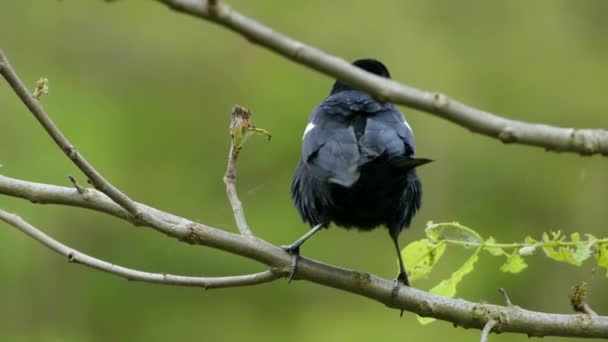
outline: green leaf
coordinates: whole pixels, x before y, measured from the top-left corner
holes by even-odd
[[[444,280],[430,290],[431,293],[447,297],[452,297],[456,294],[457,286],[466,275],[473,271],[475,265],[479,258],[478,255],[480,251],[479,247],[473,254],[458,270],[453,273],[449,279]]]
[[[422,325],[425,325],[433,322],[437,319],[430,317],[425,317],[417,316],[417,318],[418,322]]]
[[[577,244],[577,248],[573,255],[574,260],[580,265],[592,255],[591,244],[587,243],[582,243],[578,245]]]
[[[494,256],[501,256],[506,254],[506,253],[501,247],[491,246],[489,245],[492,245],[496,243],[495,239],[493,237],[489,237],[485,242],[483,248],[484,250],[488,252]]]
[[[598,267],[604,268],[606,271],[606,277],[608,277],[608,243],[604,243],[597,246],[597,253],[596,257],[598,262],[597,263]]]
[[[439,231],[435,229],[430,229],[435,226],[435,223],[432,221],[428,221],[427,223],[427,227],[425,228],[425,232],[427,236],[430,240],[435,242],[441,240],[441,236]]]
[[[524,270],[528,266],[520,255],[520,254],[516,252],[511,255],[507,259],[506,263],[501,266],[500,269],[503,272],[514,273],[519,273]]]
[[[432,288],[429,292],[435,294],[447,297],[452,297],[456,294],[457,290],[457,286],[462,280],[465,276],[474,270],[474,267],[479,258],[478,256],[481,250],[481,246],[475,250],[475,251],[463,265],[456,271],[452,274],[450,278],[442,281],[439,284]],[[418,321],[422,324],[427,324],[435,320],[433,318],[425,317],[418,317]]]
[[[479,244],[483,243],[483,239],[478,233],[471,229],[456,222],[446,223],[437,223],[429,222],[425,230],[428,237],[433,241],[445,240],[475,244]]]
[[[436,244],[427,239],[421,239],[408,244],[401,252],[408,274],[409,281],[414,281],[424,276],[429,273],[440,258],[445,250],[446,245],[442,241]]]
[[[569,263],[577,266],[581,266],[581,262],[576,259],[573,252],[570,248],[564,247],[558,247],[558,248],[550,246],[544,246],[543,250],[547,256],[552,259],[557,261]]]

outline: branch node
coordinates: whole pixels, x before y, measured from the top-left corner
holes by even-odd
[[[70,145],[64,148],[64,153],[73,161],[75,161],[78,157],[78,152],[74,146]]]
[[[513,128],[509,126],[506,126],[498,135],[498,139],[504,143],[506,144],[515,142],[516,141],[516,137],[515,132]]]
[[[433,93],[432,94],[432,104],[433,108],[437,110],[441,110],[445,109],[448,105],[449,103],[449,99],[445,94],[437,92]]]
[[[486,342],[488,341],[488,337],[494,327],[494,326],[499,322],[493,319],[489,319],[484,326],[482,331],[481,334],[480,342]]]
[[[48,84],[49,82],[47,78],[40,78],[36,83],[35,89],[34,90],[32,94],[35,99],[40,100],[40,99],[43,95],[47,95],[49,90]]]
[[[584,282],[580,284],[573,287],[570,292],[569,297],[570,303],[574,311],[586,314],[592,316],[598,316],[596,312],[586,303],[587,291],[587,284]]]
[[[426,316],[432,316],[432,315],[434,312],[433,307],[429,301],[427,300],[422,300],[418,305],[418,309]]]
[[[487,324],[490,320],[494,320],[496,322],[492,325],[492,329],[496,332],[501,332],[504,328],[510,324],[510,318],[507,312],[498,308],[494,306],[490,306],[482,303],[476,305],[473,309],[472,315],[474,319],[478,320],[481,324]]]
[[[201,233],[194,224],[189,224],[186,228],[187,233],[180,237],[179,240],[192,245],[200,245],[204,241]]]
[[[588,156],[592,155],[597,152],[597,141],[595,141],[592,130],[573,129],[571,135],[571,141],[573,146],[579,151],[580,155],[584,156]]]
[[[72,263],[77,261],[73,251],[67,254],[67,258],[69,263]]]
[[[86,193],[87,191],[87,189],[83,188],[73,176],[69,175],[68,177],[76,189],[78,193],[82,195]]]

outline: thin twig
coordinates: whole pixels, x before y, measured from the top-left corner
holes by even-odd
[[[61,243],[47,235],[18,216],[0,209],[0,219],[18,229],[50,249],[67,258],[69,262],[80,264],[104,272],[119,276],[131,281],[140,281],[144,282],[171,285],[195,287],[202,287],[207,289],[246,286],[267,283],[280,278],[280,273],[269,270],[253,274],[221,277],[197,277],[155,273],[146,272],[128,268],[113,264],[90,256],[76,250]]]
[[[512,307],[513,305],[505,289],[503,288],[499,288],[498,290],[502,295],[508,307]]]
[[[482,329],[490,317],[477,315],[481,304],[459,299],[442,297],[409,287],[401,289],[395,301],[391,297],[393,282],[365,272],[354,271],[323,263],[301,256],[298,262],[298,278],[304,280],[363,296],[397,309],[401,309],[421,315],[451,322],[461,327]],[[291,259],[282,249],[258,238],[254,239],[214,228],[141,204],[141,208],[177,226],[172,236],[186,242],[207,246],[258,261],[272,268],[283,270],[288,270]],[[580,315],[567,315],[530,311],[521,308],[514,312],[512,307],[487,304],[482,304],[485,312],[490,312],[494,315],[509,317],[505,322],[501,322],[501,332],[516,332],[539,336],[562,336],[608,338],[608,316],[589,316],[583,327],[580,323]],[[90,188],[86,199],[72,188],[23,181],[0,176],[0,194],[21,198],[34,202],[82,207],[102,212],[127,220],[132,219],[131,215],[103,194]],[[160,231],[157,227],[139,221],[139,224],[149,226]]]
[[[72,183],[76,189],[79,194],[85,194],[86,190],[86,189],[82,187],[74,177],[70,175],[71,176],[68,176],[69,179]]]
[[[347,62],[325,54],[279,34],[258,23],[235,12],[219,2],[210,14],[206,5],[195,1],[179,0],[159,0],[176,9],[215,21],[247,36],[251,41],[261,44],[295,60],[354,85],[375,95],[383,101],[390,101],[429,111],[478,132],[492,136],[496,135],[505,142],[517,142],[560,150],[588,154],[608,151],[605,131],[599,130],[591,132],[522,123],[505,119],[471,108],[448,99],[444,95],[424,92],[375,77],[351,66]],[[501,323],[501,331],[526,333],[538,336],[608,337],[608,317],[588,317],[583,327],[580,323],[580,315],[565,315],[535,312],[521,309],[514,313],[507,307],[469,302],[464,300],[441,297],[412,288],[403,288],[396,299],[390,297],[394,283],[367,273],[353,271],[322,263],[303,257],[299,261],[299,278],[370,298],[393,308],[404,309],[418,314],[452,322],[460,326],[482,329],[490,317],[478,314],[480,306],[494,315],[504,315],[510,319]],[[38,102],[31,104],[31,94],[22,92],[23,87],[4,55],[0,53],[0,71],[23,101],[39,120],[48,120],[51,124],[43,125],[68,156],[77,164],[92,181],[94,186],[109,196],[86,197],[69,188],[55,187],[51,191],[64,191],[54,199],[61,204],[75,205],[111,213],[133,222],[148,226],[188,243],[203,245],[222,250],[258,261],[276,269],[285,269],[292,259],[280,248],[264,241],[226,232],[136,203],[114,188],[107,189],[102,186],[110,184],[90,176],[87,166],[97,173],[74,149],[52,123]],[[34,201],[38,200],[27,196],[47,192],[52,186],[43,184],[43,188],[23,192],[10,186],[6,192]],[[508,125],[524,125],[513,129]],[[109,199],[113,200],[121,206],[115,205]],[[100,194],[92,189],[91,194]]]
[[[169,234],[173,227],[154,217],[149,215],[138,207],[137,203],[115,187],[108,181],[84,158],[61,132],[54,123],[35,96],[30,93],[18,76],[10,64],[8,59],[0,47],[0,73],[25,105],[31,112],[55,142],[70,159],[89,179],[94,187],[107,195],[114,201],[126,210],[138,220],[152,223],[156,226],[163,227],[165,233]]]
[[[487,322],[484,326],[482,331],[481,334],[480,342],[488,342],[488,337],[493,328],[497,323],[497,321],[493,319],[491,319],[487,321]]]
[[[237,164],[241,148],[240,144],[243,143],[247,133],[247,126],[244,130],[241,127],[248,124],[251,113],[249,110],[235,105],[232,111],[232,117],[230,126],[231,144],[228,156],[228,163],[226,172],[224,177],[224,181],[226,188],[227,196],[230,202],[238,228],[241,234],[248,236],[252,236],[252,232],[246,220],[243,207],[236,190],[236,174]]]
[[[508,119],[489,112],[478,109],[452,99],[443,94],[421,90],[365,72],[351,65],[341,58],[334,56],[282,34],[240,13],[220,1],[211,7],[201,0],[156,0],[177,11],[219,24],[243,36],[252,42],[293,61],[299,63],[372,94],[380,100],[403,105],[420,110],[450,121],[474,132],[498,139],[504,143],[515,143],[542,147],[548,150],[563,152],[574,152],[583,155],[602,154],[608,157],[608,131],[600,129],[585,129],[563,128]]]
[[[582,312],[583,312],[589,315],[595,316],[599,316],[589,305],[588,303],[583,303],[581,309],[582,307]]]

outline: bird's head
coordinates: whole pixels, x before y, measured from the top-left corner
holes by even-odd
[[[360,59],[353,62],[353,65],[359,68],[376,75],[386,78],[390,79],[391,77],[389,72],[387,68],[384,64],[377,60],[373,59]],[[337,80],[333,86],[330,94],[334,94],[343,91],[349,90],[353,90],[353,87],[341,81]]]

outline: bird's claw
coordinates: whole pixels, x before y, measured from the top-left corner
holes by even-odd
[[[288,253],[292,255],[292,257],[289,270],[288,279],[288,283],[291,283],[295,275],[297,269],[297,265],[299,256],[300,249],[299,251],[299,245],[291,244],[293,245],[284,245],[280,247]]]
[[[405,272],[401,272],[397,277],[394,282],[393,287],[391,294],[391,296],[393,303],[396,302],[399,291],[402,285],[406,286],[410,286],[408,278],[406,273]],[[405,310],[401,309],[400,313],[400,317],[402,317]]]

